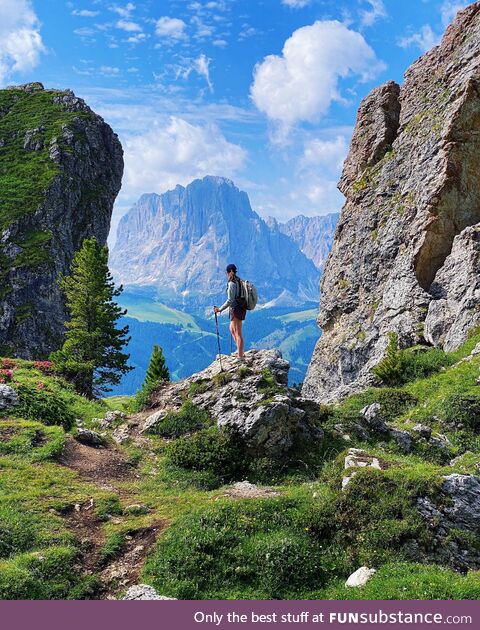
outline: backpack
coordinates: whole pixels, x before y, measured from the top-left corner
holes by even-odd
[[[238,278],[240,287],[240,294],[239,298],[242,302],[244,306],[247,310],[252,310],[256,307],[258,300],[258,295],[257,290],[255,286],[252,282]]]

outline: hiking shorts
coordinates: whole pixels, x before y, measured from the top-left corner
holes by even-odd
[[[234,306],[236,307],[231,307],[229,311],[229,316],[230,320],[236,319],[241,320],[245,320],[246,314],[246,309],[243,308],[239,306]]]

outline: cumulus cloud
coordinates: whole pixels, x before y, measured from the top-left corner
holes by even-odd
[[[399,40],[399,46],[403,48],[414,46],[418,48],[423,52],[430,50],[434,46],[438,44],[441,36],[435,33],[432,29],[430,25],[426,24],[421,27],[420,31],[404,37]]]
[[[311,0],[282,0],[282,4],[293,8],[302,8],[310,4]]]
[[[365,0],[370,5],[370,9],[365,9],[360,12],[360,20],[362,26],[372,26],[378,19],[388,16],[384,5],[383,0]]]
[[[159,192],[172,188],[178,184],[187,184],[193,179],[210,174],[221,174],[231,177],[244,166],[247,155],[246,151],[238,145],[229,142],[215,124],[198,125],[192,124],[181,118],[172,116],[166,125],[155,124],[146,134],[128,138],[122,142],[125,148],[125,166],[124,187],[131,194],[140,194],[146,192]]]
[[[131,14],[135,9],[136,8],[134,4],[130,2],[129,2],[124,6],[123,7],[116,5],[110,6],[110,10],[116,13],[122,17],[123,18],[129,18]]]
[[[40,33],[40,24],[31,4],[30,0],[1,0],[0,5],[0,84],[4,83],[13,73],[30,71],[38,65],[41,53],[46,51]]]
[[[340,171],[348,151],[347,141],[345,135],[338,135],[333,139],[327,139],[327,140],[315,138],[307,140],[304,145],[304,151],[300,161],[300,168],[305,169],[311,167],[321,167],[325,169],[336,171]]]
[[[117,21],[116,26],[118,28],[125,31],[130,32],[141,32],[142,28],[136,23],[132,21],[122,19]]]
[[[156,32],[157,36],[162,37],[169,38],[175,40],[184,39],[186,35],[185,33],[186,23],[182,20],[178,18],[172,18],[164,16],[157,20],[156,25]]]
[[[328,111],[332,101],[342,101],[338,85],[339,79],[356,74],[363,82],[373,78],[386,67],[376,56],[361,34],[349,29],[343,24],[337,21],[318,21],[313,24],[296,30],[286,42],[281,55],[270,55],[255,66],[253,83],[251,87],[251,96],[257,108],[282,127],[287,129],[300,121],[315,122]]]

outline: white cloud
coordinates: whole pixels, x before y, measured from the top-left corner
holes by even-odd
[[[432,29],[430,25],[426,24],[421,27],[420,31],[408,36],[401,38],[398,43],[400,47],[405,48],[412,46],[418,47],[422,52],[426,52],[439,43],[440,35],[437,35]]]
[[[307,140],[304,145],[304,152],[300,161],[300,168],[303,169],[310,167],[315,167],[335,171],[340,170],[346,157],[348,150],[347,140],[344,135],[338,135],[332,140],[325,140],[316,138]]]
[[[327,112],[332,101],[342,101],[338,86],[339,79],[354,74],[364,81],[374,78],[386,66],[377,59],[375,53],[360,33],[350,30],[343,24],[337,21],[317,21],[312,25],[300,28],[285,42],[281,56],[271,54],[255,66],[253,83],[251,87],[251,96],[257,108],[286,130],[299,121],[315,122]]]
[[[123,7],[119,7],[121,6],[114,5],[110,7],[110,10],[116,13],[122,17],[123,18],[129,18],[131,14],[131,12],[135,10],[135,8],[136,8],[134,4],[130,2],[129,2]]]
[[[192,25],[196,26],[196,31],[195,38],[200,39],[208,38],[212,37],[215,31],[215,27],[211,25],[207,24],[198,16],[195,16],[191,18]]]
[[[207,58],[203,53],[194,61],[194,66],[196,71],[199,75],[204,77],[206,81],[211,92],[213,92],[213,85],[211,81],[209,71],[209,67],[211,59]]]
[[[164,16],[157,20],[156,25],[156,34],[160,37],[164,37],[176,40],[184,39],[186,36],[185,32],[186,24],[183,20],[176,18],[172,18]]]
[[[105,76],[118,76],[120,73],[120,69],[117,67],[102,65],[99,69],[100,74],[104,75]]]
[[[181,118],[172,116],[166,125],[156,124],[146,133],[123,141],[125,152],[125,162],[124,189],[130,195],[136,195],[146,192],[162,192],[179,184],[186,184],[195,178],[213,174],[232,176],[244,166],[247,154],[243,148],[229,142],[215,124],[200,125],[192,124]]]
[[[372,26],[379,18],[383,18],[387,16],[387,13],[384,5],[383,0],[365,0],[370,5],[370,9],[361,10],[360,14],[361,26]]]
[[[142,28],[136,23],[132,21],[122,19],[117,21],[116,26],[118,28],[128,32],[141,32]]]
[[[224,48],[228,46],[228,42],[226,40],[222,39],[217,39],[212,42],[212,44],[215,46],[220,48]]]
[[[3,84],[13,73],[30,71],[38,65],[41,53],[46,52],[40,33],[40,24],[31,4],[30,0],[1,0],[0,5],[0,84]]]
[[[202,53],[198,58],[192,59],[184,59],[182,63],[174,66],[175,76],[176,80],[180,77],[184,79],[188,79],[192,72],[204,77],[211,92],[213,92],[213,85],[210,76],[209,68],[211,59],[206,57],[206,55]]]
[[[282,4],[288,6],[292,8],[302,8],[310,4],[311,0],[282,0]]]
[[[142,42],[146,40],[148,36],[144,33],[138,33],[136,34],[131,36],[126,39],[127,44],[128,43],[137,44]]]
[[[95,11],[87,10],[83,9],[85,10],[74,10],[72,11],[72,15],[76,16],[85,17],[94,17],[98,15],[99,15],[99,11]]]
[[[454,0],[445,0],[441,6],[440,10],[442,23],[443,26],[446,27],[452,22],[456,15],[458,11],[464,8],[470,4],[470,0],[461,2]]]

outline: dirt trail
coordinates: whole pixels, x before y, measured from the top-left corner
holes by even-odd
[[[81,570],[86,574],[99,574],[104,585],[98,599],[116,599],[116,595],[136,583],[146,557],[166,523],[162,521],[153,522],[150,526],[136,529],[125,534],[123,550],[113,559],[106,558],[103,553],[106,539],[102,522],[96,514],[94,499],[78,504],[64,515],[68,526],[73,532],[80,543],[81,555]],[[59,459],[59,463],[77,472],[83,480],[93,483],[97,488],[114,492],[119,498],[123,507],[137,502],[135,495],[118,486],[118,482],[141,477],[128,462],[123,454],[113,446],[106,448],[93,448],[80,443],[68,436],[63,451]],[[111,522],[121,523],[122,517],[112,517]]]

